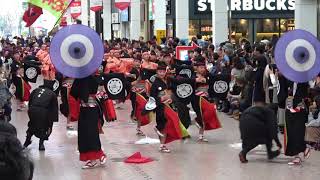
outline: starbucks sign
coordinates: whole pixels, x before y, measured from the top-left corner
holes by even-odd
[[[230,5],[231,11],[239,12],[242,11],[291,11],[295,10],[295,0],[228,0],[230,1]],[[194,0],[196,9],[197,14],[198,13],[206,13],[211,11],[213,7],[212,7],[214,0]]]
[[[280,11],[295,10],[295,0],[231,0],[230,3],[230,7],[232,11],[253,11],[251,10],[257,11],[261,11],[265,10],[272,11],[276,11],[274,10]]]

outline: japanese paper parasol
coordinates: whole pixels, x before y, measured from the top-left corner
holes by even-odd
[[[68,77],[77,78],[83,78],[88,76],[94,74],[101,64],[103,59],[104,51],[103,44],[101,39],[99,35],[92,29],[86,26],[77,24],[78,25],[73,25],[67,26],[58,31],[56,35],[53,37],[50,48],[50,57],[53,64],[58,71],[64,75]]]
[[[307,82],[313,79],[319,74],[320,70],[320,43],[314,35],[307,31],[298,29],[288,32],[281,37],[277,43],[275,50],[275,61],[279,70],[285,77],[294,82]]]

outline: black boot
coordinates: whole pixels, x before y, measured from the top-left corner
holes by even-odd
[[[26,139],[23,146],[25,147],[23,148],[26,148],[32,143],[31,138],[33,136],[27,133]]]
[[[248,159],[247,161],[246,156],[242,151],[239,153],[239,159],[241,163],[248,163]]]
[[[45,151],[44,140],[41,140],[40,138],[39,145],[39,151]]]

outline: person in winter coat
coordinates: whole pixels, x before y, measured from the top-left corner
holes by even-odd
[[[256,147],[260,144],[265,144],[267,149],[268,159],[272,159],[276,157],[280,154],[280,149],[283,148],[278,138],[277,123],[276,116],[274,112],[270,109],[266,107],[262,106],[253,106],[242,113],[240,120],[240,130],[242,142],[242,150],[239,154],[239,158],[242,163],[247,163],[248,161],[246,157],[247,153]],[[272,151],[272,144],[273,140],[275,140],[279,149],[275,151]]]
[[[52,91],[53,87],[54,81],[44,80],[44,84],[33,91],[30,96],[28,115],[30,120],[28,124],[27,136],[24,145],[25,148],[31,144],[31,139],[33,135],[34,135],[40,139],[39,144],[39,150],[44,152],[45,148],[43,142],[48,139],[52,131],[53,122],[58,122],[58,103],[56,94]]]

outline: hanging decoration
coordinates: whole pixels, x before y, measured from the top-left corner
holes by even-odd
[[[115,0],[115,7],[122,11],[126,9],[130,6],[131,2],[131,0]]]
[[[94,11],[95,12],[102,10],[103,6],[102,0],[90,0],[90,10]]]
[[[73,1],[70,6],[70,13],[72,18],[74,19],[78,18],[81,14],[81,1]]]

